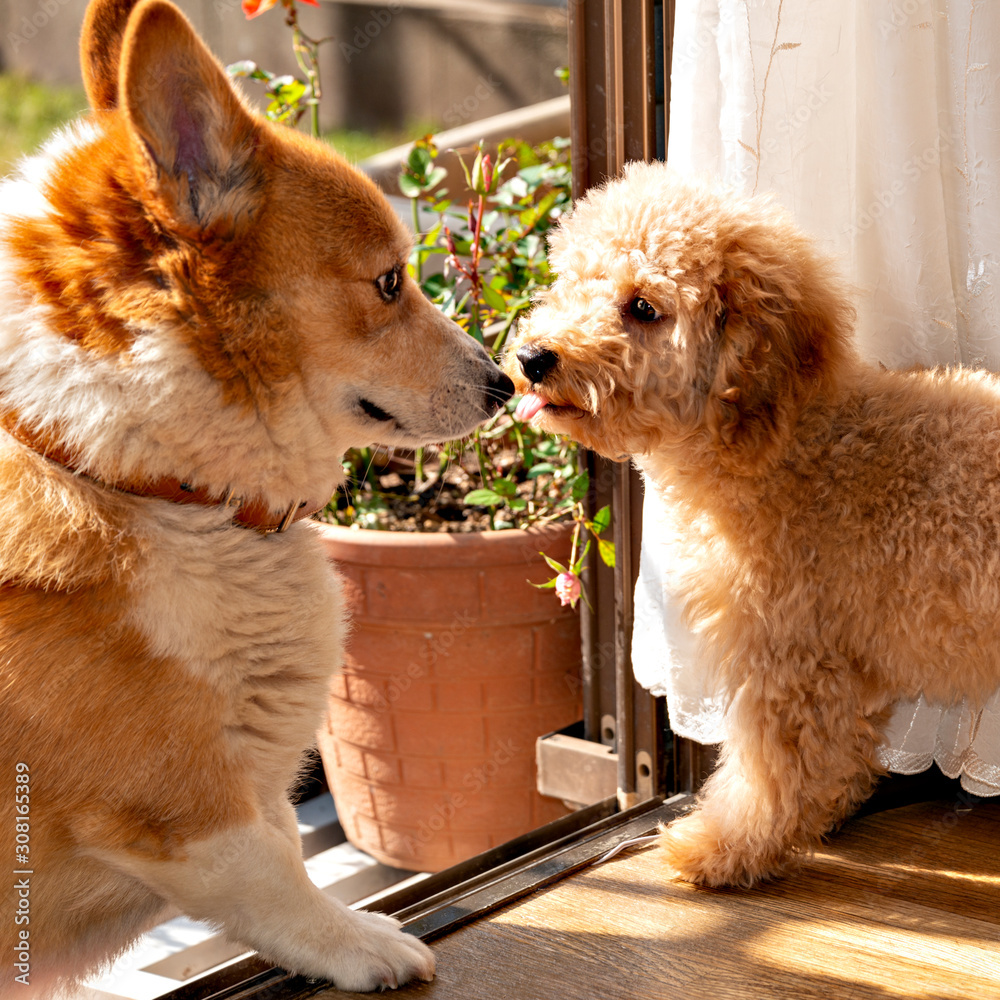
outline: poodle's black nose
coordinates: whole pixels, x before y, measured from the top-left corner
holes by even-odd
[[[541,383],[556,365],[558,358],[554,351],[534,345],[526,345],[517,350],[516,355],[522,371],[532,384]]]

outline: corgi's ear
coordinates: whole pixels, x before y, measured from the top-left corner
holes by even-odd
[[[122,40],[129,17],[138,0],[91,0],[86,10],[81,36],[80,50],[82,75],[86,93],[91,107],[95,110],[106,110],[114,108],[118,102],[118,79]]]
[[[200,40],[186,17],[167,0],[141,0],[130,18],[123,38],[118,97],[130,128],[134,152],[145,172],[151,208],[170,229],[200,231],[222,220],[233,221],[248,209],[247,195],[254,182],[253,163],[260,125],[240,100],[221,65]]]

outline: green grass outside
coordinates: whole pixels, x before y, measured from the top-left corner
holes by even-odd
[[[323,138],[351,163],[356,163],[383,151],[438,131],[439,127],[431,123],[415,123],[409,128],[399,131],[383,131],[373,134],[352,130],[339,130],[324,134]]]
[[[35,150],[55,129],[77,117],[88,105],[82,88],[56,87],[39,84],[18,76],[0,74],[0,176],[6,176],[22,156]]]
[[[59,87],[40,84],[15,75],[0,74],[0,176],[8,175],[22,156],[37,149],[54,130],[72,120],[88,107],[82,88]],[[379,152],[435,130],[429,123],[417,123],[403,132],[383,131],[375,135],[354,130],[338,130],[325,134],[324,138],[349,161],[355,163]]]

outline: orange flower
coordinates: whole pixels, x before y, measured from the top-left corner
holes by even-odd
[[[248,19],[258,16],[275,6],[280,0],[242,0],[242,8],[244,13]],[[300,2],[307,3],[313,6],[319,7],[319,0],[300,0]],[[282,4],[286,6],[286,0],[281,0]]]
[[[248,19],[252,18],[261,14],[268,10],[276,4],[278,0],[242,0],[242,8],[244,13]]]

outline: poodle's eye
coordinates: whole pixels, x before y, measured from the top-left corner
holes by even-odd
[[[375,280],[375,284],[382,298],[387,302],[392,302],[397,299],[401,289],[403,281],[402,273],[400,268],[396,267],[380,276]]]
[[[660,315],[652,305],[645,299],[641,297],[637,297],[631,301],[628,307],[628,311],[633,318],[642,323],[650,323],[659,319]]]

